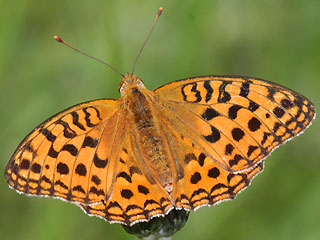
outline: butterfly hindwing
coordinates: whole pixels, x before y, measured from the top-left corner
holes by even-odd
[[[253,177],[262,171],[263,167],[263,161],[262,161],[249,170],[245,170],[240,173],[232,173],[219,166],[216,161],[208,156],[193,143],[192,141],[176,130],[176,128],[170,124],[166,120],[162,119],[161,123],[162,127],[166,126],[166,136],[170,141],[170,151],[173,157],[173,172],[175,177],[173,181],[173,191],[171,195],[177,209],[194,210],[202,206],[209,205],[213,205],[224,200],[235,198],[237,194],[249,185]]]
[[[220,166],[231,172],[242,171],[253,167],[279,145],[302,132],[311,122],[314,117],[314,107],[308,99],[293,91],[276,84],[255,78],[220,76],[207,76],[181,80],[163,86],[155,90],[155,96],[164,109],[170,113],[167,118],[182,134],[186,136]]]
[[[103,218],[111,222],[119,222],[124,224],[131,225],[137,222],[147,221],[156,216],[163,216],[173,208],[168,192],[165,191],[163,187],[154,181],[147,178],[148,173],[145,172],[141,164],[136,153],[132,148],[131,139],[129,135],[130,130],[128,130],[123,138],[123,143],[121,147],[119,159],[117,161],[115,172],[115,178],[110,197],[105,201],[102,197],[99,203],[87,205],[81,204],[81,206],[87,214]]]

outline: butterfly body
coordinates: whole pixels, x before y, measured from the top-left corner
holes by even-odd
[[[141,80],[135,76],[129,74],[124,76],[119,86],[121,96],[120,100],[102,99],[76,105],[53,116],[32,131],[19,145],[6,167],[5,176],[9,186],[20,192],[30,195],[55,197],[75,203],[90,215],[97,216],[110,221],[129,225],[167,214],[172,208],[194,210],[202,206],[213,205],[227,199],[232,199],[249,185],[254,176],[262,171],[264,160],[275,148],[303,132],[311,123],[315,116],[314,107],[310,100],[298,93],[274,83],[255,78],[232,76],[207,76],[184,79],[167,84],[153,91],[146,89]]]
[[[172,188],[173,179],[172,170],[172,165],[170,169],[169,158],[170,146],[162,133],[162,129],[160,129],[158,115],[155,104],[154,94],[143,86],[142,80],[132,75],[127,75],[121,83],[119,88],[122,96],[120,100],[124,106],[124,109],[127,113],[127,123],[133,127],[128,130],[132,132],[131,136],[134,136],[132,140],[135,144],[136,148],[135,152],[139,152],[141,156],[141,163],[139,164],[144,170],[145,174],[152,182],[157,181],[162,186],[166,186],[166,189],[170,192]]]

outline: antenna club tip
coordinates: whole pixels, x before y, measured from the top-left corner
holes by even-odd
[[[63,43],[64,42],[59,36],[55,35],[53,38],[57,41]]]
[[[158,10],[158,14],[156,15],[160,16],[162,14],[163,8],[164,7],[160,7]]]

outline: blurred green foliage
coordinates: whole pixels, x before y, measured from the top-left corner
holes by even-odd
[[[117,89],[120,79],[117,74],[101,65],[66,48],[53,40],[52,36],[57,34],[82,50],[106,61],[124,72],[130,71],[135,57],[152,24],[158,7],[164,7],[164,12],[136,67],[136,74],[143,79],[148,88],[152,89],[174,80],[197,75],[224,74],[255,76],[276,82],[302,93],[313,101],[317,109],[320,109],[320,13],[320,0],[209,0],[197,1],[155,0],[151,1],[141,0],[78,1],[2,0],[0,4],[0,129],[0,172],[4,172],[6,164],[21,140],[36,126],[55,113],[77,103],[99,98],[119,98]],[[234,200],[210,208],[205,207],[191,214],[185,227],[175,235],[174,239],[320,239],[319,221],[320,185],[320,126],[318,118],[306,133],[277,150],[266,161],[265,171],[253,181],[252,185]],[[105,239],[137,239],[125,232],[119,224],[110,224],[100,219],[86,216],[78,207],[58,200],[22,196],[8,188],[5,179],[0,177],[0,239]]]

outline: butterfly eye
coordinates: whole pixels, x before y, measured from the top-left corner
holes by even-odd
[[[119,88],[118,89],[122,96],[122,92],[123,94],[127,88],[127,86],[123,80],[119,85]]]
[[[137,79],[137,86],[140,87],[145,87],[143,81],[141,79]]]

